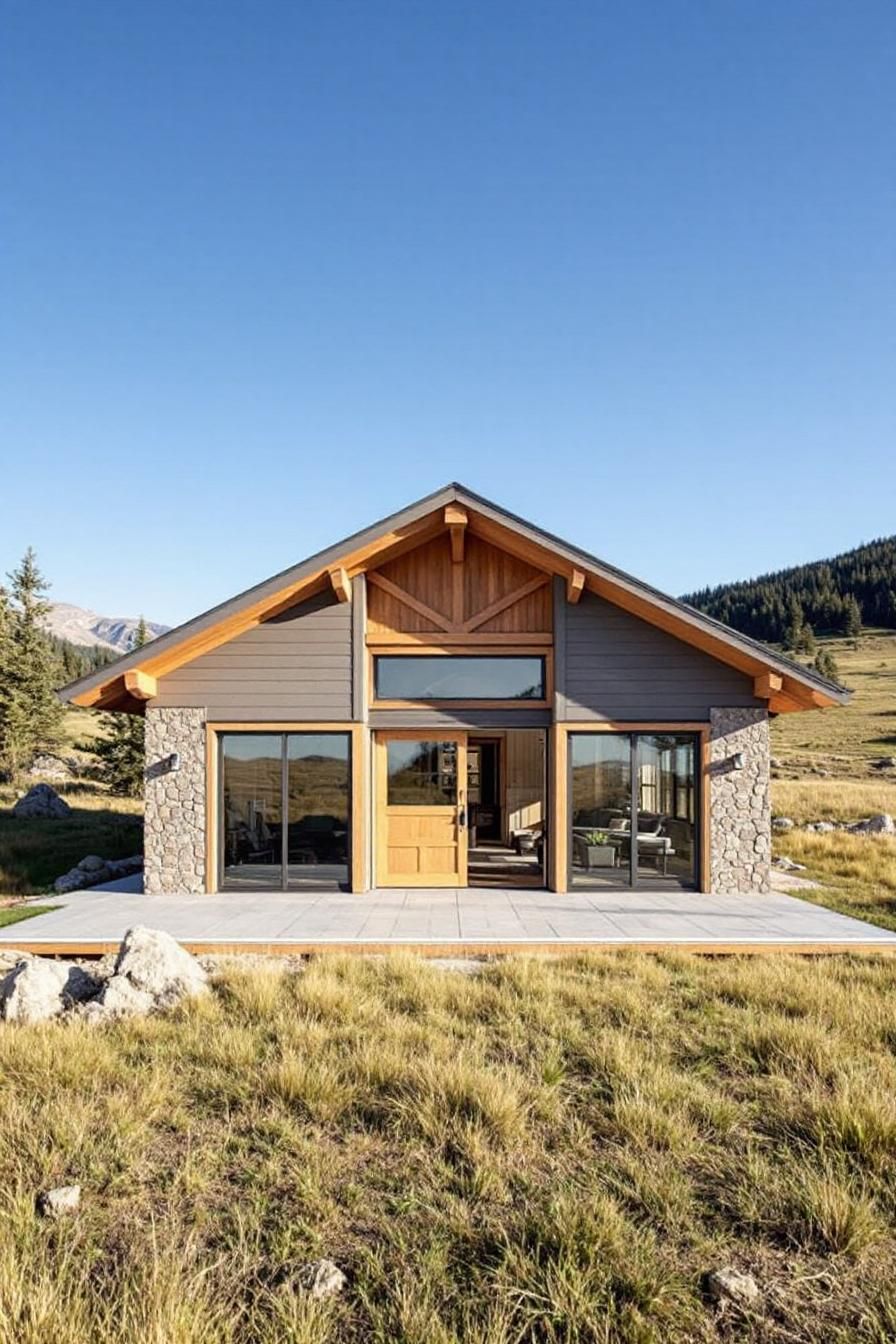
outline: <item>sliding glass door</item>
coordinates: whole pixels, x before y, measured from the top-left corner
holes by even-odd
[[[220,778],[219,783],[220,812],[219,829],[220,885],[225,889],[265,890],[274,889],[347,889],[349,885],[350,813],[350,742],[348,733],[232,733],[219,735]]]
[[[690,734],[626,733],[574,733],[570,735],[569,790],[571,819],[570,858],[572,885],[597,888],[648,885],[697,886],[697,815],[696,737]]]

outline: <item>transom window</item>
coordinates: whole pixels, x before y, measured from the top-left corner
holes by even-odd
[[[399,656],[381,655],[375,657],[375,687],[377,700],[423,701],[526,700],[545,700],[545,658],[541,656],[515,655],[499,656],[445,655],[426,656],[422,655]]]

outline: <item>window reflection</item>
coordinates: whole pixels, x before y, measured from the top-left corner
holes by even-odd
[[[281,734],[229,733],[220,735],[221,787],[222,885],[227,889],[340,888],[349,883],[350,789],[350,741],[348,733],[297,733]]]
[[[280,735],[241,734],[223,736],[221,742],[222,765],[223,855],[224,886],[266,888],[281,886],[282,808],[282,743]]]
[[[632,818],[632,776],[635,771],[635,845],[636,879],[645,885],[670,882],[680,886],[695,886],[697,873],[695,739],[688,734],[571,734],[570,745],[571,807],[572,817],[571,864],[573,884],[589,886],[628,886],[631,881],[633,827]]]
[[[387,800],[390,805],[451,805],[457,802],[457,744],[453,741],[427,741],[391,739],[387,742]]]
[[[446,655],[429,657],[382,655],[375,658],[376,698],[383,700],[543,700],[545,695],[545,661],[543,657]]]

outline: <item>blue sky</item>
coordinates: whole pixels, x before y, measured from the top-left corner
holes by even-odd
[[[896,529],[896,90],[896,6],[882,0],[511,4],[156,0],[152,3],[6,1],[0,43],[0,521],[0,569],[34,543],[58,600],[176,623],[453,478],[672,593],[830,553]]]

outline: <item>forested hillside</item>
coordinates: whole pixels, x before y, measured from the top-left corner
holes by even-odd
[[[707,588],[685,596],[683,600],[748,635],[769,642],[780,642],[791,648],[800,646],[801,632],[808,626],[817,634],[857,635],[862,625],[896,629],[896,535],[863,545],[833,558],[766,574],[754,579]]]

